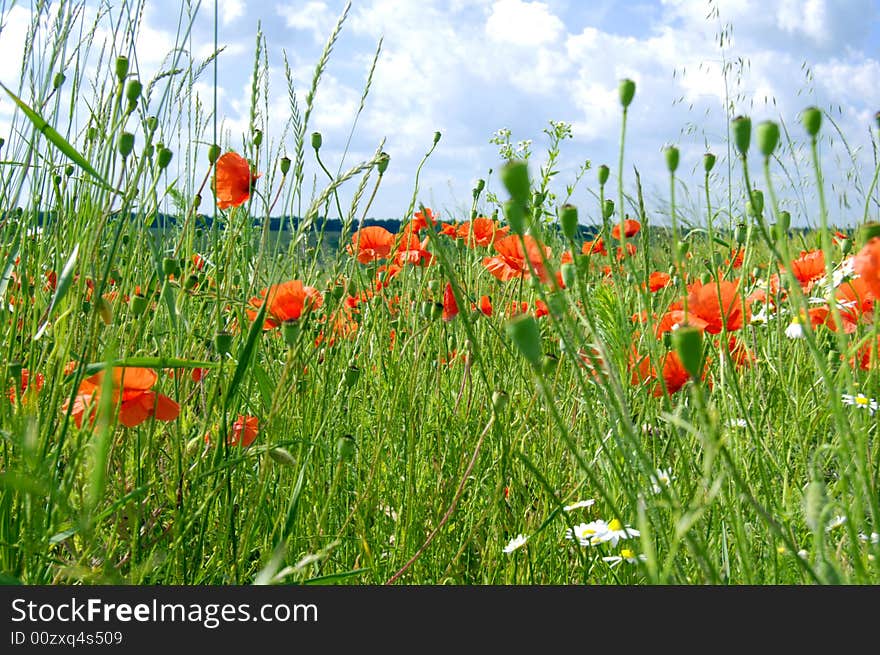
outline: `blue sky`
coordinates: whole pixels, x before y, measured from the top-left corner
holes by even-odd
[[[728,74],[728,94],[736,113],[786,121],[796,142],[802,140],[797,112],[812,103],[829,110],[857,158],[857,178],[845,177],[852,167],[839,137],[822,144],[833,222],[844,223],[860,218],[859,200],[873,173],[871,131],[880,102],[880,4],[875,0],[649,0],[630,2],[491,0],[354,0],[320,87],[309,129],[323,132],[323,157],[332,170],[339,166],[378,39],[385,38],[371,90],[342,166],[370,156],[383,137],[392,162],[370,214],[382,218],[400,218],[411,198],[416,165],[438,130],[443,138],[422,173],[419,200],[449,219],[465,219],[473,181],[499,165],[498,148],[488,140],[498,128],[510,128],[514,141],[532,139],[534,173],[545,158],[546,137],[541,133],[551,119],[572,123],[574,138],[563,143],[558,189],[562,194],[584,160],[616,167],[620,117],[616,88],[619,78],[630,77],[639,85],[628,128],[625,181],[632,183],[632,166],[636,164],[659,213],[668,188],[661,148],[674,142],[682,151],[681,175],[697,204],[702,175],[694,175],[707,148],[724,156],[726,121],[722,57],[733,64]],[[225,145],[238,149],[247,130],[254,44],[258,20],[267,40],[270,71],[266,137],[290,153],[293,140],[281,133],[290,113],[281,52],[287,52],[301,103],[324,43],[345,4],[344,0],[219,0],[219,43],[227,48],[219,57],[219,109]],[[139,51],[143,70],[155,68],[172,46],[181,2],[147,0]],[[205,57],[213,43],[214,1],[202,2],[193,31],[193,55]],[[595,175],[590,171],[572,199],[588,223],[596,205],[587,188],[595,188]],[[815,223],[814,204],[789,205],[797,223]],[[194,89],[211,105],[210,77],[207,73]],[[800,150],[797,168],[788,157],[791,178],[808,173]],[[720,49],[718,33],[732,24],[732,38]],[[490,188],[500,190],[496,174],[491,175]],[[15,49],[7,38],[0,49]],[[0,62],[0,80],[9,74]],[[717,170],[727,173],[723,156]]]

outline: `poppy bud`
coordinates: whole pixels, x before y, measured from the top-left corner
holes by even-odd
[[[569,204],[565,204],[561,209],[560,218],[560,222],[563,234],[568,240],[573,240],[577,237],[578,227],[578,212],[576,206]]]
[[[160,170],[164,170],[169,165],[173,155],[172,150],[163,147],[159,149],[157,162]]]
[[[178,276],[180,272],[179,262],[173,258],[167,257],[162,259],[162,268],[163,272],[166,277],[174,276]]]
[[[604,203],[603,210],[604,218],[610,218],[614,213],[614,202],[610,199],[606,199]]]
[[[81,304],[81,310],[84,314],[88,314],[91,310],[91,304],[88,300],[84,300]]]
[[[734,137],[734,142],[741,155],[745,157],[749,149],[751,133],[751,122],[749,118],[744,116],[737,116],[732,120],[731,125]]]
[[[97,309],[98,313],[105,325],[110,325],[112,322],[112,308],[108,300],[102,297],[97,300]]]
[[[287,175],[290,169],[291,161],[289,157],[285,156],[280,161],[280,169],[283,176]]]
[[[217,160],[221,154],[221,150],[220,146],[216,144],[212,144],[208,150],[208,159],[210,164],[213,165]]]
[[[199,279],[197,275],[193,274],[186,277],[184,284],[184,289],[189,291],[196,287],[198,283]]]
[[[377,162],[377,167],[380,177],[384,174],[387,169],[390,162],[390,157],[386,152],[381,152],[379,158]]]
[[[556,370],[558,363],[558,357],[552,354],[547,354],[542,358],[541,364],[542,372],[546,375],[552,374]]]
[[[344,435],[339,437],[336,444],[336,452],[338,460],[344,462],[350,461],[354,457],[356,450],[356,443],[352,435]]]
[[[610,171],[609,166],[603,164],[598,167],[597,172],[597,178],[600,186],[604,186],[607,182],[609,177]]]
[[[791,217],[790,212],[783,210],[779,212],[778,221],[777,225],[779,226],[780,234],[780,238],[788,233],[790,227]]]
[[[130,302],[130,309],[133,316],[141,316],[146,312],[148,304],[147,297],[137,294],[132,296]]]
[[[193,202],[193,207],[192,205],[193,210],[197,210],[200,206],[202,201],[202,198],[200,194],[196,194],[194,197]]]
[[[62,180],[61,176],[56,174],[52,177],[54,186],[60,186]]]
[[[528,169],[526,162],[522,160],[512,160],[503,166],[500,173],[502,182],[510,195],[513,201],[522,206],[526,206],[528,202],[530,185]]]
[[[703,159],[704,167],[704,171],[707,173],[711,172],[716,162],[716,156],[712,153],[705,153]]]
[[[279,447],[273,447],[268,452],[272,460],[279,464],[293,468],[295,468],[297,464],[296,460],[290,452],[283,448]]]
[[[822,120],[822,114],[821,110],[815,107],[809,107],[802,112],[802,124],[810,137],[816,137],[820,129]]]
[[[123,158],[127,158],[131,153],[133,151],[135,138],[133,134],[128,132],[122,132],[119,137],[117,145],[119,152]]]
[[[764,202],[763,193],[759,190],[755,189],[750,192],[750,201],[747,203],[749,212],[752,216],[758,217],[763,214]]]
[[[311,147],[316,150],[319,150],[322,146],[323,141],[322,136],[320,132],[315,131],[311,135]]]
[[[507,322],[506,329],[508,335],[526,359],[535,367],[540,366],[542,355],[540,331],[536,319],[528,314],[522,314]]]
[[[355,365],[350,365],[346,370],[344,374],[344,378],[345,386],[349,388],[353,387],[357,381],[360,375],[360,369]]]
[[[734,237],[737,244],[741,245],[746,242],[747,234],[747,226],[743,223],[738,223],[734,231]]]
[[[664,151],[667,167],[670,173],[674,174],[678,167],[680,155],[678,148],[674,146],[669,146]]]
[[[260,147],[262,143],[263,135],[262,130],[255,130],[253,138],[253,142],[256,147]]]
[[[504,205],[505,216],[513,232],[522,235],[525,231],[525,213],[522,205],[513,200],[508,200]]]
[[[508,399],[508,395],[505,391],[501,390],[495,390],[492,395],[492,402],[493,408],[496,414],[501,412],[507,404]]]
[[[53,79],[53,89],[57,89],[56,90],[62,86],[66,79],[66,77],[63,72],[57,72]]]
[[[852,239],[848,238],[840,240],[840,245],[843,255],[848,255],[852,250]]]
[[[807,525],[811,530],[816,531],[824,529],[822,518],[827,501],[825,485],[823,481],[818,479],[813,479],[808,485],[804,495],[804,512]]]
[[[129,69],[129,61],[127,57],[123,56],[119,56],[116,60],[115,65],[115,72],[118,80],[121,82],[125,79]]]
[[[285,342],[291,348],[296,345],[301,330],[301,326],[299,320],[291,320],[282,322],[282,335]]]
[[[481,194],[485,187],[485,180],[481,179],[477,179],[473,191],[473,195],[475,199]]]
[[[222,331],[216,334],[214,342],[215,348],[220,355],[230,354],[233,340],[233,336],[230,332]]]
[[[439,131],[438,131],[434,133],[433,142],[435,146],[439,141],[440,140],[442,135]]]
[[[561,277],[566,288],[571,288],[575,283],[577,270],[574,264],[567,263],[561,265]]]
[[[630,79],[622,79],[619,83],[619,96],[621,104],[625,109],[632,103],[636,89],[635,82]]]
[[[143,150],[143,154],[147,159],[151,159],[155,149],[153,145],[151,144],[146,144]]]
[[[780,135],[780,131],[778,125],[772,121],[768,120],[760,123],[757,127],[756,134],[759,148],[765,157],[770,157],[774,151],[778,143]]]
[[[137,80],[131,80],[128,84],[126,90],[126,97],[130,103],[136,103],[141,94],[142,90],[142,84]]]
[[[672,332],[671,339],[673,347],[682,364],[691,377],[696,380],[700,378],[703,361],[702,333],[698,328],[686,325],[680,327]]]
[[[146,121],[147,128],[151,132],[155,132],[158,127],[158,120],[156,116],[149,116]]]

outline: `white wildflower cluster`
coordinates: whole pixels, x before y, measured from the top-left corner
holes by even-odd
[[[628,526],[624,526],[617,518],[608,523],[600,519],[591,522],[578,524],[567,530],[565,536],[569,540],[576,541],[583,547],[593,546],[609,542],[612,546],[617,546],[620,540],[640,536],[640,532]]]

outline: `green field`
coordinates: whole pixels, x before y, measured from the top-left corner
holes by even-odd
[[[839,229],[830,223],[819,154],[828,116],[813,106],[788,119],[788,130],[731,116],[729,160],[706,156],[704,182],[686,208],[676,198],[680,153],[673,147],[640,166],[669,172],[668,195],[647,199],[634,173],[613,162],[585,171],[575,205],[565,204],[553,169],[512,157],[498,160],[491,194],[478,182],[470,212],[423,207],[415,170],[413,200],[397,232],[361,225],[390,161],[383,150],[312,188],[303,164],[320,153],[307,122],[336,31],[315,71],[307,101],[289,117],[291,151],[265,138],[255,113],[245,148],[214,142],[206,108],[177,102],[183,87],[211,65],[172,55],[163,74],[140,80],[131,57],[103,54],[95,71],[60,66],[91,46],[75,32],[78,3],[60,2],[52,11],[71,20],[51,34],[43,61],[26,60],[21,85],[4,79],[3,100],[16,103],[15,128],[0,149],[0,374],[0,576],[4,582],[30,584],[875,584],[880,582],[880,449],[877,428],[880,248],[876,183],[880,167],[868,171],[860,224]],[[774,185],[790,138],[805,142],[817,230],[795,230]],[[620,81],[621,122],[640,99],[634,82]],[[269,218],[283,213],[302,217],[287,230],[269,230]],[[90,116],[82,119],[63,93],[87,97]],[[550,149],[560,146],[571,126],[554,122]],[[176,219],[167,229],[151,228],[160,212]],[[123,30],[115,36],[123,53],[135,37]],[[764,167],[748,167],[745,153],[760,152]],[[737,182],[729,187],[716,176],[723,165]],[[172,160],[185,162],[183,176],[169,175]],[[252,103],[258,102],[259,44]],[[585,243],[584,229],[591,221],[598,234]]]

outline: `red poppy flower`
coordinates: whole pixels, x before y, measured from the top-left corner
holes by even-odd
[[[670,332],[678,327],[686,325],[697,328],[701,331],[706,330],[708,323],[704,320],[692,313],[685,319],[684,311],[680,309],[675,309],[669,311],[665,314],[661,318],[656,327],[656,334],[658,338],[665,332]]]
[[[719,283],[711,282],[704,285],[698,282],[691,286],[688,298],[688,311],[706,322],[706,331],[712,334],[719,334],[725,324],[728,331],[739,330],[750,318],[750,312],[747,305],[744,313],[739,291],[739,280],[735,281],[723,281]]]
[[[239,415],[237,419],[233,424],[230,433],[227,438],[227,444],[231,446],[236,446],[249,447],[254,441],[258,434],[258,418],[254,416]]]
[[[488,317],[492,316],[493,311],[493,307],[491,303],[491,300],[488,295],[482,295],[479,300],[479,309],[484,315]]]
[[[652,294],[669,285],[671,281],[671,278],[666,272],[655,271],[650,274],[648,282],[648,289]]]
[[[246,310],[249,319],[253,321],[256,317],[258,310],[264,302],[268,303],[263,329],[266,330],[274,328],[287,321],[294,321],[299,319],[303,313],[322,306],[323,298],[318,290],[309,286],[304,286],[300,280],[292,280],[261,290],[259,296],[250,299],[249,304],[253,309]]]
[[[380,226],[369,226],[360,229],[352,235],[352,244],[347,247],[348,253],[357,256],[358,261],[364,265],[390,256],[396,238],[391,232]]]
[[[815,282],[822,278],[826,274],[824,253],[820,250],[814,250],[812,251],[803,251],[798,259],[791,262],[793,272],[801,287],[805,293],[809,293]]]
[[[549,277],[544,266],[544,259],[549,260],[552,253],[549,247],[543,246],[530,235],[522,237],[523,243],[518,235],[509,235],[498,240],[493,244],[498,255],[484,258],[482,264],[493,276],[503,281],[521,277],[527,278],[531,276],[530,264],[542,282],[547,282]],[[525,242],[525,251],[522,247]]]
[[[657,397],[664,395],[664,384],[666,394],[671,395],[677,392],[683,387],[690,377],[676,353],[672,351],[665,354],[662,361],[661,375],[663,379],[663,384],[661,384],[656,371],[651,365],[650,360],[647,356],[640,357],[634,349],[629,365],[633,368],[632,384],[636,384],[656,380],[652,387],[652,396]]]
[[[125,427],[135,427],[151,416],[159,420],[168,421],[174,420],[179,415],[180,407],[175,401],[164,395],[150,390],[158,378],[156,372],[150,368],[129,367],[129,368],[112,368],[113,404],[119,404],[119,420]],[[84,412],[91,406],[90,422],[94,420],[105,372],[102,371],[82,381],[73,405],[72,415],[77,426],[81,428]],[[63,408],[67,412],[69,402],[65,401]]]
[[[443,300],[442,320],[448,322],[454,319],[458,315],[459,310],[451,284],[452,283],[447,283],[444,291]]]
[[[626,244],[625,253],[623,247],[617,247],[616,252],[616,257],[618,261],[622,261],[625,256],[631,256],[635,255],[637,251],[635,245],[629,242]]]
[[[441,224],[440,230],[440,234],[444,236],[455,238],[457,237],[458,227],[455,223],[445,222]]]
[[[641,225],[638,221],[631,219],[626,219],[624,222],[624,233],[627,238],[634,236],[640,231]],[[612,237],[618,240],[621,238],[621,229],[620,224],[616,224],[612,229]]]
[[[602,237],[598,237],[597,239],[585,242],[582,247],[582,253],[587,255],[596,254],[607,256],[607,251]]]
[[[506,226],[502,228],[498,227],[497,222],[485,217],[477,217],[471,221],[464,223],[458,227],[457,233],[457,237],[465,241],[468,247],[473,248],[477,246],[486,247],[491,246],[496,240],[508,234],[510,227]]]
[[[413,221],[411,221],[412,229],[418,232],[428,227],[429,222],[431,226],[435,225],[437,218],[430,208],[425,208],[425,212],[419,211],[415,212]]]
[[[880,361],[880,335],[876,339],[872,338],[866,343],[859,348],[855,356],[850,359],[850,363],[853,368],[857,367],[868,372],[872,367],[876,367]]]
[[[868,289],[875,298],[880,297],[880,237],[875,237],[868,241],[855,257],[853,261],[853,268],[854,272],[861,276]]]
[[[219,157],[215,165],[215,192],[218,208],[223,209],[240,206],[249,199],[254,182],[258,179],[259,175],[252,174],[250,166],[246,159],[234,152],[227,152]]]
[[[34,390],[38,392],[44,385],[45,379],[42,373],[36,373],[31,381],[31,375],[28,369],[21,369],[21,381],[19,389],[19,396],[23,396],[29,388],[32,381]],[[8,390],[7,395],[10,402],[15,402],[16,390],[14,386],[11,386]]]
[[[549,315],[549,308],[547,304],[538,298],[535,302],[535,318],[537,319],[547,315]]]
[[[745,252],[745,248],[737,248],[731,250],[731,258],[726,260],[726,264],[731,265],[732,262],[732,268],[737,269],[742,267],[744,260]]]
[[[735,337],[731,335],[728,340],[727,349],[732,361],[737,368],[744,368],[749,366],[756,361],[754,353],[748,348],[746,344]]]
[[[844,333],[849,334],[856,332],[858,321],[864,317],[870,317],[873,312],[874,297],[869,287],[869,281],[864,277],[857,277],[842,282],[837,290],[836,295]],[[829,328],[836,331],[837,326],[833,316],[829,311],[826,320]]]

